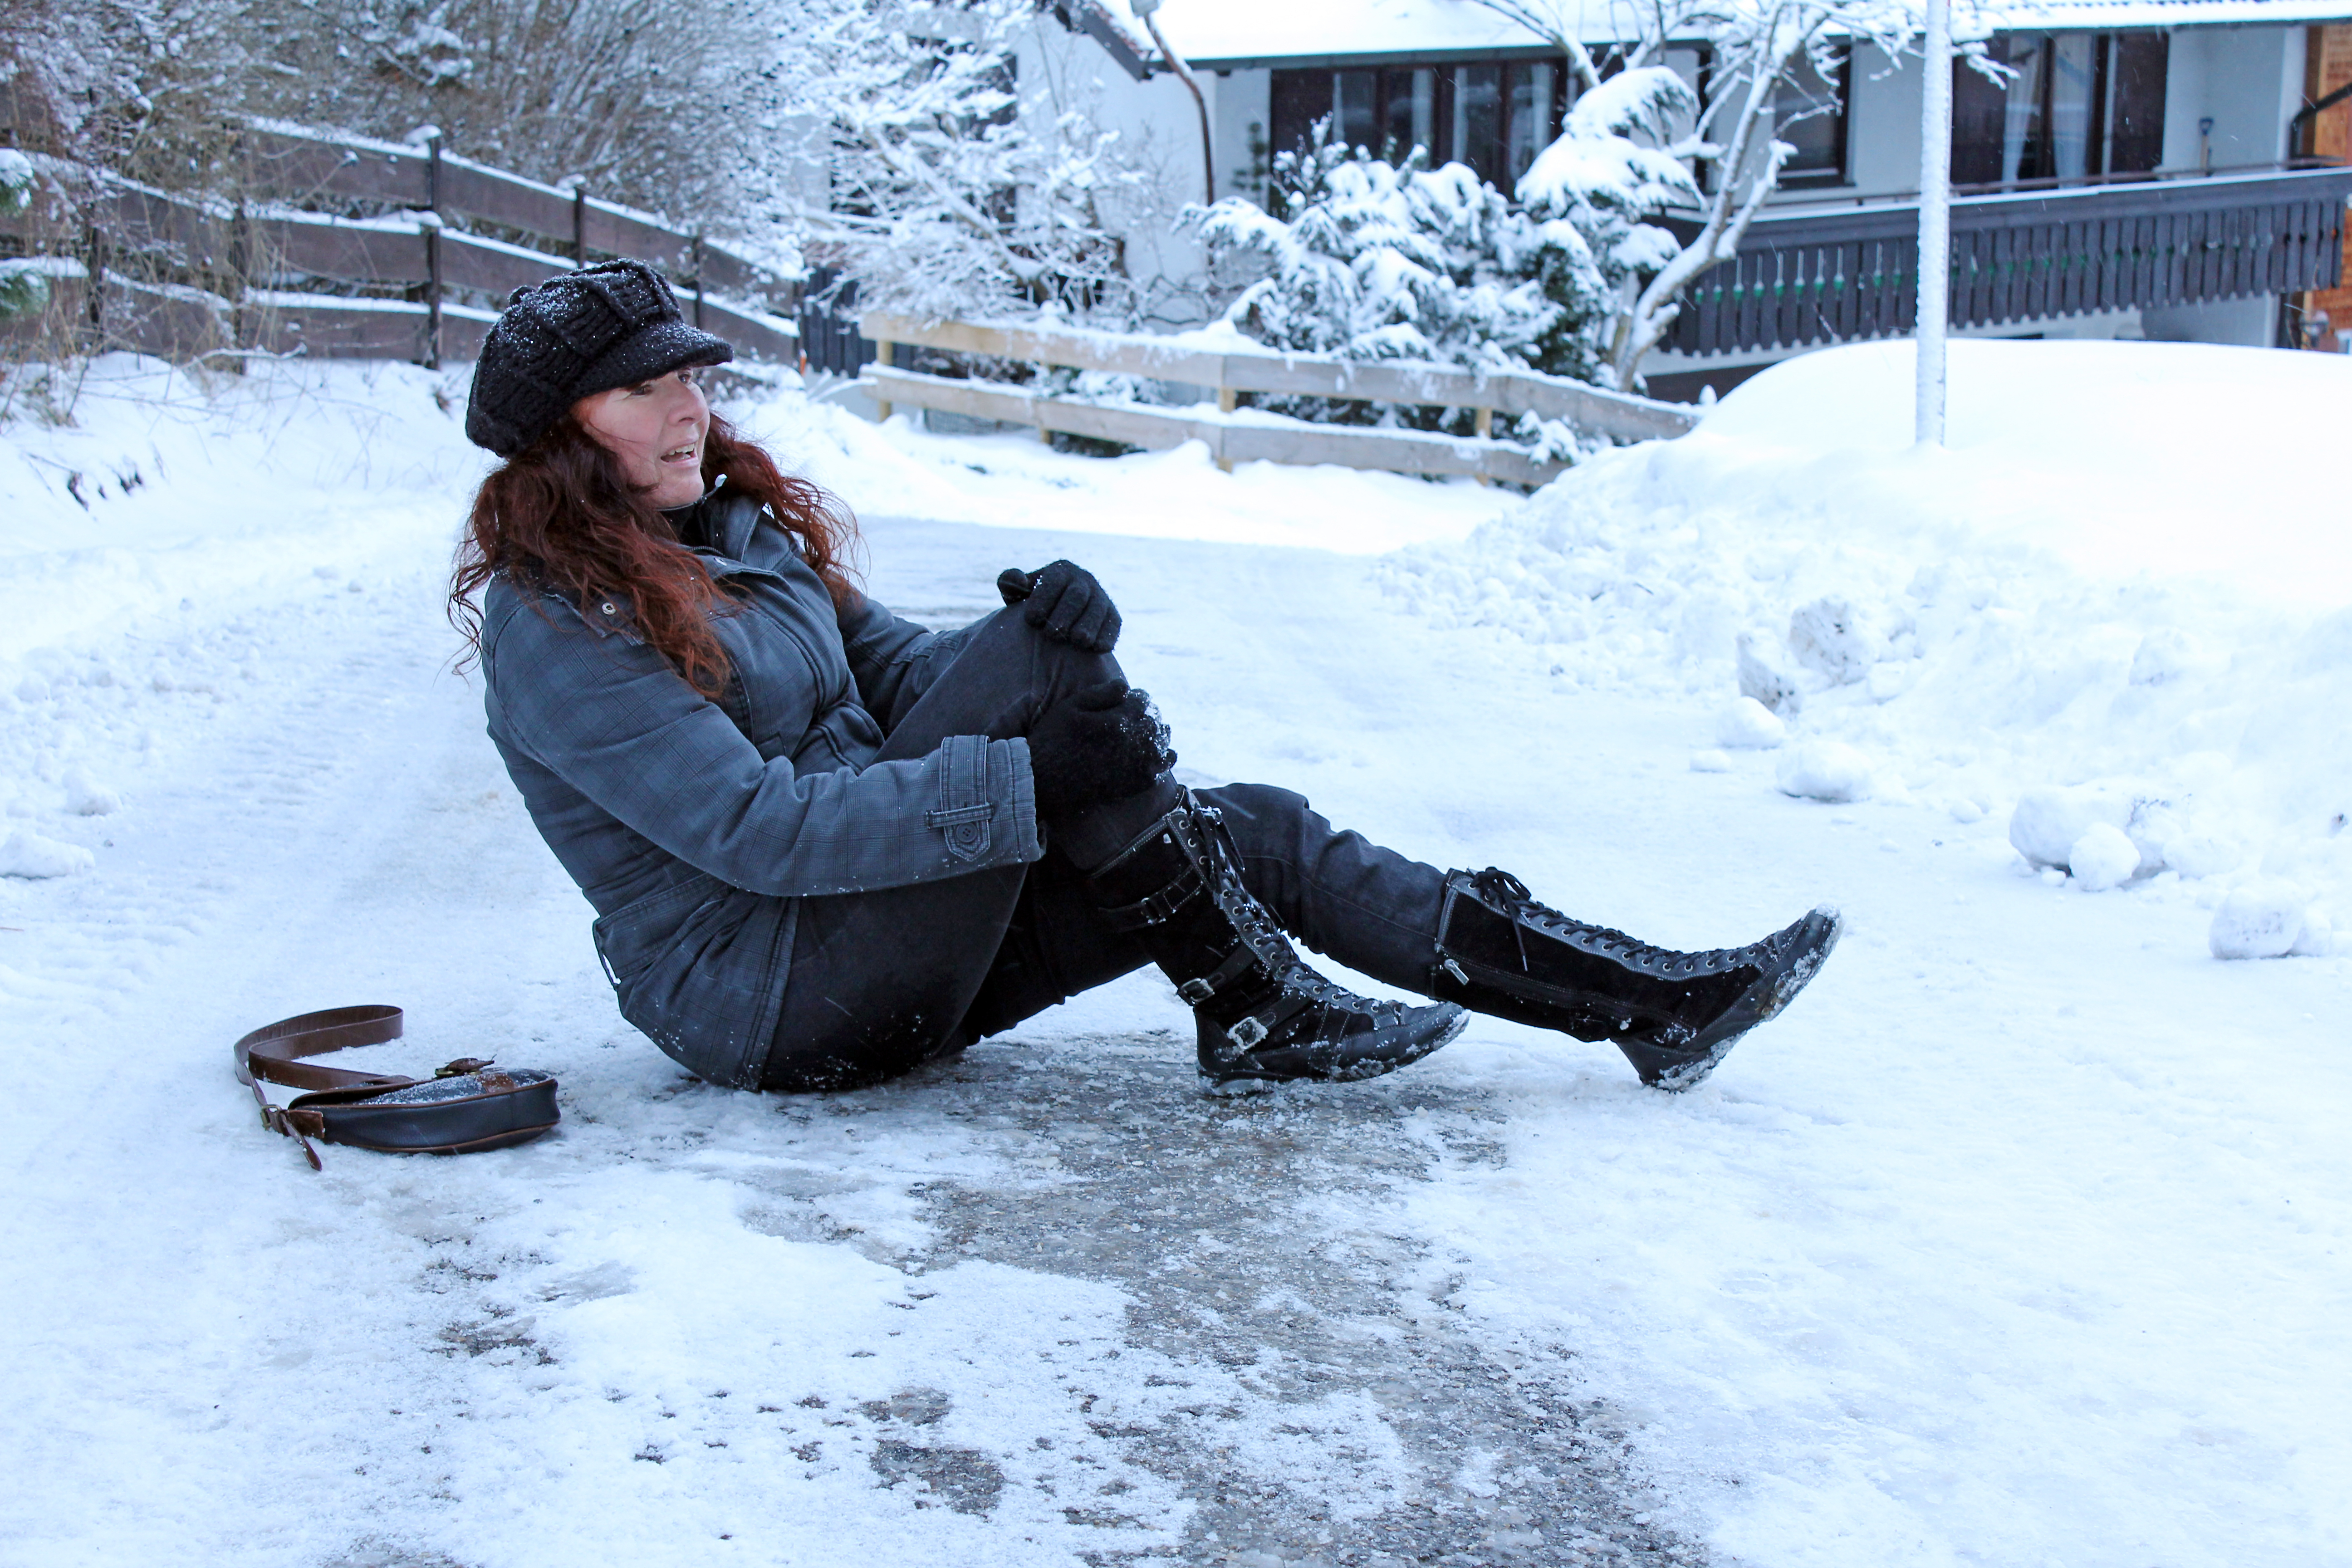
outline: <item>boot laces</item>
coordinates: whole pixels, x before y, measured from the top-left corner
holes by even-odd
[[[1484,895],[1508,907],[1516,917],[1512,927],[1524,970],[1529,964],[1520,924],[1521,921],[1573,941],[1587,950],[1631,967],[1664,975],[1711,973],[1767,958],[1775,952],[1780,933],[1741,948],[1687,952],[1643,942],[1622,931],[1578,921],[1534,899],[1524,882],[1509,873],[1492,867],[1472,875],[1473,885]]]

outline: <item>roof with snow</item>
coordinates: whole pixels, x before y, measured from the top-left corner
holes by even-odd
[[[1542,37],[1474,0],[1164,0],[1157,18],[1171,45],[1196,67],[1217,69],[1337,65],[1401,58],[1429,58],[1551,53]],[[1956,16],[1966,35],[2002,27],[2114,29],[2188,26],[2289,25],[2352,18],[2352,0],[2014,0],[1980,5],[1975,27]],[[1537,0],[1534,8],[1560,15],[1586,41],[1599,43],[1632,36],[1636,27],[1622,0]],[[1159,52],[1126,0],[1101,0],[1101,12],[1134,40],[1138,54],[1155,58]]]

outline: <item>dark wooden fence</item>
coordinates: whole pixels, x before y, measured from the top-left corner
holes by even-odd
[[[2346,200],[2352,193],[2352,169],[2328,167],[2049,192],[1959,197],[1952,203],[1951,323],[1956,327],[1980,327],[2103,311],[2280,294],[2336,286],[2342,273]],[[1909,333],[1916,320],[1917,205],[1903,203],[1843,210],[1768,211],[1754,222],[1737,257],[1702,276],[1685,293],[1681,314],[1664,347],[1697,356]]]
[[[602,258],[636,258],[664,268],[694,320],[756,360],[797,364],[800,281],[717,242],[580,191],[553,188],[447,153],[436,138],[417,147],[351,140],[280,124],[248,127],[228,156],[238,201],[198,199],[139,184],[106,172],[36,157],[45,188],[26,211],[0,219],[10,250],[76,258],[83,276],[51,280],[64,296],[47,326],[69,321],[77,348],[129,348],[184,358],[225,349],[439,361],[471,357],[509,292]]]

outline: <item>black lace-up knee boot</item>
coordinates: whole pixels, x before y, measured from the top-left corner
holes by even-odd
[[[1181,803],[1089,876],[1092,892],[1115,924],[1132,931],[1195,1012],[1200,1071],[1213,1089],[1230,1090],[1291,1079],[1348,1080],[1378,1076],[1422,1058],[1454,1037],[1467,1021],[1462,1008],[1450,1004],[1410,1005],[1376,1001],[1342,989],[1310,969],[1240,878],[1237,853],[1218,814],[1186,793]]]
[[[1431,994],[1479,1012],[1619,1046],[1646,1084],[1667,1089],[1687,1089],[1704,1079],[1743,1033],[1783,1010],[1827,958],[1841,932],[1840,914],[1822,907],[1760,942],[1735,949],[1685,953],[1647,945],[1614,930],[1577,921],[1535,900],[1516,877],[1493,869],[1449,872],[1437,942],[1438,962]]]

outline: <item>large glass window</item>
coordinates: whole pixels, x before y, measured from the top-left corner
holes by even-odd
[[[2152,172],[2161,161],[2168,37],[2161,33],[1997,34],[1987,51],[2011,73],[2001,86],[1962,63],[1955,66],[1952,177],[1957,185],[2006,185],[2034,182],[2060,182]]]
[[[1396,162],[1418,147],[1427,149],[1431,163],[1463,162],[1496,186],[1507,188],[1559,133],[1567,73],[1557,61],[1477,62],[1432,66],[1395,65],[1375,68],[1276,70],[1273,74],[1271,109],[1273,151],[1295,151],[1311,144],[1314,123],[1328,117],[1334,139]]]
[[[1841,55],[1825,74],[1809,56],[1801,57],[1788,75],[1776,87],[1774,100],[1774,137],[1796,149],[1782,169],[1781,181],[1789,184],[1845,184],[1847,177],[1847,110],[1851,57]]]

